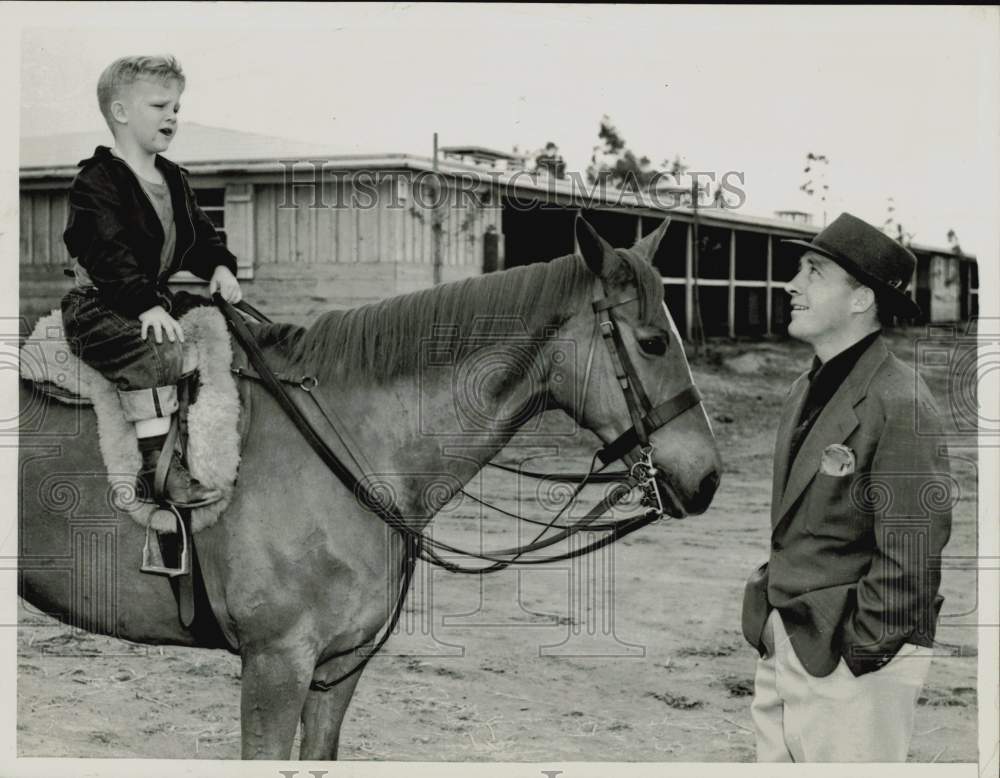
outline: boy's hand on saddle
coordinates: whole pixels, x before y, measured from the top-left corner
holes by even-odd
[[[217,290],[227,302],[235,304],[242,299],[242,291],[239,282],[233,274],[227,267],[220,265],[214,271],[209,284],[209,296],[213,295]]]
[[[170,342],[184,342],[184,334],[181,325],[163,307],[158,305],[140,314],[138,318],[141,324],[141,339],[146,340],[148,331],[152,330],[157,343],[163,343],[164,333]]]

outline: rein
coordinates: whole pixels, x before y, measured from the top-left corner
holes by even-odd
[[[596,325],[609,352],[618,382],[625,399],[633,426],[598,451],[595,456],[605,466],[616,460],[625,459],[637,448],[645,458],[632,464],[628,471],[594,472],[593,462],[587,474],[546,474],[489,463],[492,467],[535,479],[581,484],[563,510],[574,501],[586,483],[623,482],[630,478],[639,482],[644,494],[643,503],[657,511],[660,516],[664,513],[664,504],[656,482],[649,435],[667,424],[679,415],[703,400],[694,384],[690,384],[675,395],[657,406],[652,406],[621,337],[617,322],[612,313],[614,308],[637,300],[637,295],[614,298],[608,297],[601,278],[595,278],[592,308],[596,317]],[[584,378],[582,401],[586,400],[596,342],[592,337]],[[508,513],[461,490],[462,494],[500,513],[532,523],[538,522]]]
[[[614,298],[607,297],[601,280],[596,278],[593,308],[601,334],[608,349],[633,425],[596,453],[586,476],[565,476],[555,479],[579,484],[571,499],[531,542],[523,546],[481,553],[469,552],[430,538],[410,526],[395,506],[377,497],[344,465],[303,413],[284,385],[291,385],[306,393],[337,437],[341,436],[317,393],[313,392],[319,382],[313,375],[296,378],[276,375],[267,364],[263,353],[236,307],[261,322],[271,321],[249,303],[239,302],[235,307],[217,293],[212,297],[256,372],[234,368],[235,375],[262,383],[324,463],[365,506],[404,537],[405,549],[399,596],[389,624],[368,655],[351,670],[332,681],[311,681],[310,690],[327,691],[361,670],[384,645],[398,622],[418,557],[452,572],[479,574],[499,571],[513,564],[528,565],[573,559],[604,547],[662,517],[665,507],[655,476],[649,435],[701,401],[698,391],[692,384],[654,408],[645,392],[622,340],[612,309],[635,300],[637,296]],[[613,480],[620,482],[581,519],[568,526],[554,524],[587,484]],[[521,558],[525,555],[554,545],[589,527],[593,531],[605,531],[608,535],[569,552],[541,558]],[[605,523],[596,521],[638,487],[649,510],[643,514]],[[594,464],[599,460],[605,465],[617,459],[629,459],[637,448],[641,457],[622,473],[594,473]],[[440,551],[491,562],[487,567],[464,567],[441,557]],[[596,339],[592,339],[584,386],[586,396]],[[329,657],[345,656],[361,647],[356,646]],[[530,471],[514,470],[530,477],[547,477]],[[542,538],[552,529],[559,529],[555,534]],[[498,464],[499,469],[513,470]]]

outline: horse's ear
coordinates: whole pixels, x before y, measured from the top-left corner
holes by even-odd
[[[590,224],[581,216],[577,216],[575,223],[575,230],[577,241],[586,264],[593,273],[600,277],[607,277],[617,265],[618,258],[612,246],[598,234]]]
[[[659,226],[651,233],[640,239],[633,245],[632,250],[636,252],[652,264],[660,243],[666,232],[670,222],[670,217],[666,217],[661,222]]]

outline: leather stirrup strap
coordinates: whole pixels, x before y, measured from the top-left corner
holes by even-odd
[[[166,481],[172,463],[178,432],[178,424],[177,413],[172,415],[169,429],[163,447],[160,452],[156,467],[154,478],[154,499],[159,503],[163,503],[166,497],[165,491]]]
[[[194,578],[201,575],[195,555],[194,539],[191,526],[191,509],[182,509],[179,514],[187,539],[191,569],[191,574],[180,576],[178,583],[178,616],[185,629],[191,630],[197,616],[195,603]],[[178,531],[176,538],[178,544],[182,543],[180,531]],[[177,552],[180,554],[180,547]]]

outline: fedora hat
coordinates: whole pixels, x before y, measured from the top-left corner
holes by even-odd
[[[905,292],[916,266],[916,258],[907,248],[864,221],[848,213],[843,213],[810,240],[787,239],[782,242],[799,245],[831,259],[862,283],[873,290],[880,307],[889,310],[902,318],[912,319],[921,317],[921,309]]]

